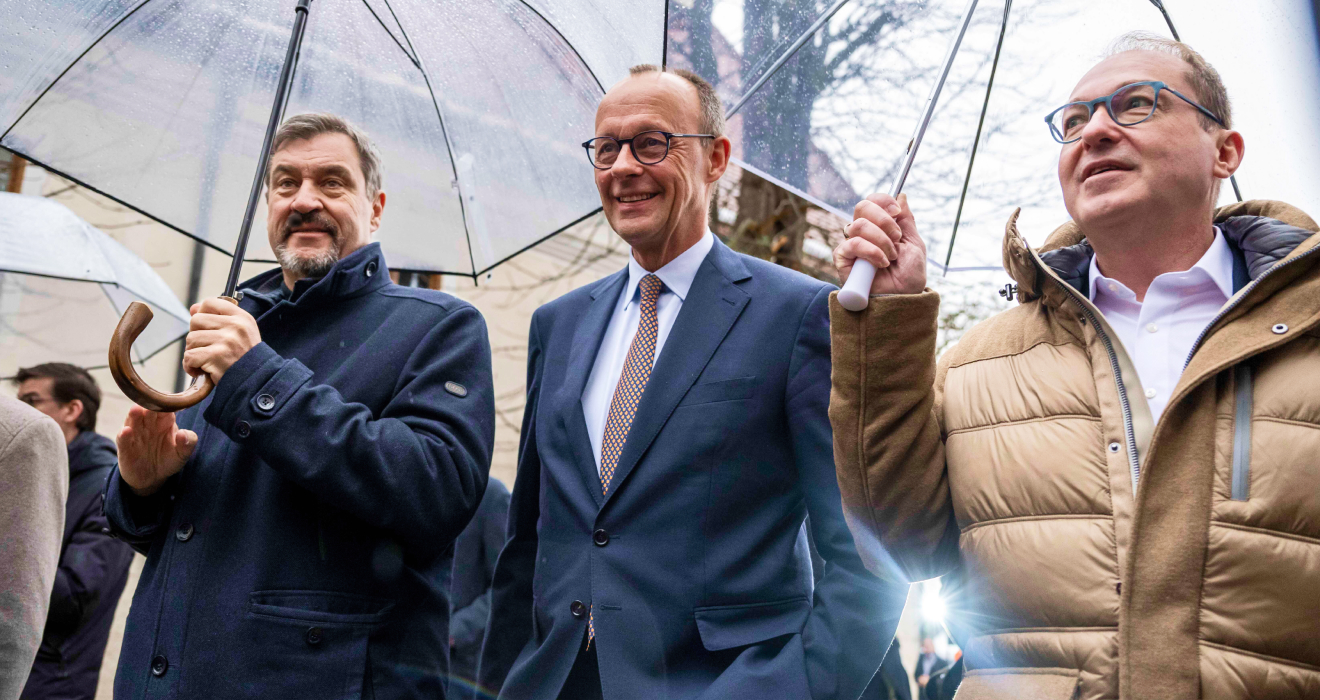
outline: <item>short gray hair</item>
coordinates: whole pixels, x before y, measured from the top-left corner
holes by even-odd
[[[270,151],[272,155],[293,141],[306,140],[325,133],[338,133],[346,135],[354,144],[359,156],[367,200],[373,199],[382,190],[382,182],[380,156],[373,142],[363,131],[342,117],[327,113],[304,113],[286,119],[279,127],[272,142]],[[271,175],[268,168],[266,176],[268,187]]]
[[[1129,51],[1142,50],[1166,54],[1180,59],[1189,66],[1185,75],[1199,103],[1222,120],[1223,128],[1231,128],[1232,120],[1230,98],[1219,74],[1199,53],[1186,44],[1148,32],[1137,31],[1121,35],[1110,45],[1105,54],[1105,58]],[[1208,132],[1220,126],[1201,113],[1199,118],[1202,125]]]
[[[683,78],[695,87],[698,95],[700,114],[699,130],[717,137],[724,135],[725,125],[725,116],[722,102],[713,86],[702,77],[688,70],[668,68],[663,69],[653,64],[641,64],[630,67],[630,76],[648,73],[669,73]]]

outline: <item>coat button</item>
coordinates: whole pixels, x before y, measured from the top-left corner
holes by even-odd
[[[377,269],[377,263],[373,261],[367,264],[365,268],[365,276],[369,278],[373,276]]]
[[[236,427],[236,434],[241,438],[245,438],[249,436],[251,432],[251,428],[249,423],[245,421],[240,421]]]
[[[268,394],[261,394],[257,399],[257,405],[260,410],[265,411],[269,411],[274,407],[275,403],[274,397]]]
[[[595,545],[603,547],[608,544],[610,537],[607,531],[603,529],[597,529],[593,534],[593,541]]]
[[[1274,334],[1278,334],[1280,335],[1288,333],[1288,326],[1282,323],[1274,324],[1271,329]]]
[[[195,531],[194,526],[190,523],[183,523],[176,529],[176,539],[181,542],[185,542],[191,539]]]
[[[586,616],[587,612],[587,606],[579,600],[574,600],[570,606],[570,613],[576,618],[582,618]]]
[[[310,627],[306,633],[306,642],[310,645],[314,646],[320,644],[323,638],[323,633],[321,628],[317,627]]]
[[[1117,442],[1111,442],[1108,446],[1109,452],[1114,453],[1118,453],[1120,450],[1120,444]]]
[[[159,677],[164,676],[169,666],[167,658],[162,655],[157,655],[152,659],[151,666],[151,671],[154,676]]]

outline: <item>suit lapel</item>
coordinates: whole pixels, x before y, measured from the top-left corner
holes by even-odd
[[[576,329],[566,373],[563,396],[566,404],[563,408],[569,436],[585,485],[599,507],[604,500],[593,449],[587,428],[581,399],[602,341],[620,294],[628,279],[628,273],[626,269],[602,281],[591,295],[592,300]]]
[[[628,434],[605,503],[614,497],[681,400],[695,382],[750,300],[750,296],[734,283],[751,277],[737,255],[716,239],[714,246],[701,265],[649,379]]]

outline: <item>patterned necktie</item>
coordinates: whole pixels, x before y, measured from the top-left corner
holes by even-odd
[[[612,479],[638,405],[649,378],[653,366],[658,335],[657,302],[663,287],[661,280],[652,273],[640,279],[640,315],[638,327],[627,356],[624,367],[613,397],[602,441],[601,452],[600,478],[604,494],[608,495]],[[594,636],[594,605],[589,620],[588,649]]]

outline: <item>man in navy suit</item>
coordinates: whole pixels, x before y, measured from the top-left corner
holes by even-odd
[[[843,519],[827,414],[830,374],[827,284],[733,251],[714,238],[704,223],[711,189],[727,167],[730,150],[719,99],[709,84],[691,73],[639,66],[604,97],[597,111],[594,138],[585,143],[608,221],[632,249],[628,268],[543,306],[531,320],[526,406],[506,543],[494,574],[491,622],[478,673],[484,690],[511,699],[755,698],[857,698],[877,671],[896,626],[907,588],[883,583],[866,572]],[[826,569],[814,586],[805,521],[806,515]]]

